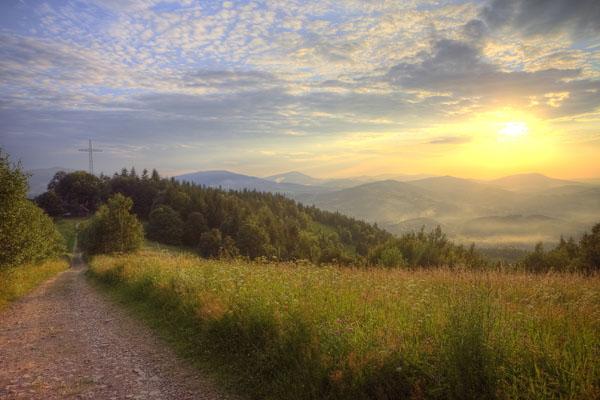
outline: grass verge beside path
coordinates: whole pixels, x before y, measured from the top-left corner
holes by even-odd
[[[247,263],[240,261],[212,261],[170,251],[150,249],[131,255],[94,257],[90,264],[90,275],[107,286],[122,300],[132,305],[181,352],[220,371],[229,381],[253,398],[270,399],[504,399],[585,399],[600,398],[600,277],[464,272],[445,270],[422,271],[320,268],[308,265]]]
[[[26,264],[4,270],[0,270],[0,310],[9,303],[27,294],[43,282],[69,267],[69,262],[65,259],[47,261],[35,264]]]
[[[69,268],[69,262],[66,257],[61,259],[47,260],[43,262],[25,264],[2,270],[0,268],[0,310],[10,303],[27,294],[48,279],[61,272]],[[55,222],[57,228],[64,238],[69,250],[73,249],[77,232],[76,225],[85,219],[81,218],[71,218],[69,219],[60,219]]]

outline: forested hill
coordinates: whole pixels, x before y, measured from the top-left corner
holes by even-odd
[[[72,173],[58,173],[48,186],[48,191],[35,200],[50,214],[55,216],[64,214],[83,215],[95,211],[111,194],[120,193],[134,200],[133,211],[140,219],[147,221],[146,228],[147,236],[151,239],[174,245],[182,244],[197,248],[204,256],[233,255],[241,254],[253,258],[261,256],[285,260],[296,259],[306,259],[315,262],[332,262],[349,263],[367,257],[369,249],[390,239],[390,234],[372,225],[335,213],[322,211],[314,207],[305,207],[279,194],[250,191],[230,191],[193,185],[159,177],[157,172],[137,174],[134,170],[122,170],[119,175],[97,177],[81,171]]]
[[[315,263],[332,263],[357,265],[404,266],[427,266],[452,265],[482,266],[482,260],[470,249],[455,245],[438,229],[428,233],[422,231],[397,237],[378,227],[340,214],[302,205],[280,194],[244,190],[229,191],[161,178],[157,172],[137,174],[135,170],[124,169],[111,177],[103,176],[97,177],[81,171],[70,173],[58,172],[48,186],[48,191],[34,199],[49,215],[86,215],[93,212],[112,195],[119,193],[133,199],[133,211],[145,224],[145,233],[149,239],[168,244],[190,246],[206,257],[242,256],[284,260],[308,260]]]

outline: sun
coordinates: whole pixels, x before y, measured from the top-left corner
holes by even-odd
[[[516,139],[524,136],[528,133],[529,129],[525,122],[517,121],[512,121],[503,123],[501,128],[497,132],[500,137],[507,138],[511,138]]]

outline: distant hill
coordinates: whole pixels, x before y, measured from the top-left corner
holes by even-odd
[[[35,169],[26,171],[31,175],[28,181],[29,186],[28,197],[32,198],[46,191],[48,184],[57,172],[61,171],[70,172],[75,171],[72,169],[60,167],[51,167],[53,168]]]
[[[386,180],[362,185],[329,193],[322,193],[312,196],[303,195],[295,196],[297,200],[309,204],[313,204],[320,208],[331,211],[336,211],[359,218],[385,225],[395,224],[405,219],[421,217],[433,217],[438,215],[451,213],[460,210],[453,205],[442,200],[438,200],[427,191],[408,183],[391,180]]]
[[[344,178],[322,179],[313,177],[297,171],[292,171],[290,172],[274,175],[264,178],[264,179],[280,183],[291,183],[312,186],[319,186],[323,188],[334,189],[342,189],[357,186],[371,181],[378,180],[368,177]]]
[[[246,189],[264,192],[274,192],[286,194],[313,193],[317,191],[325,191],[328,189],[319,187],[317,188],[300,184],[274,181],[222,170],[216,170],[214,171],[203,171],[180,175],[173,177],[179,181],[186,181],[210,187],[219,187],[228,190],[241,190]]]
[[[421,217],[404,220],[398,223],[386,225],[385,228],[389,231],[394,234],[400,235],[406,233],[413,232],[417,232],[423,229],[427,232],[431,231],[439,225],[445,233],[448,234],[452,233],[450,228],[444,224],[432,218]]]
[[[493,180],[487,182],[492,185],[514,191],[532,192],[537,191],[559,187],[561,186],[577,184],[577,182],[552,178],[538,173],[529,173],[527,174],[519,174],[508,176]]]
[[[313,177],[297,171],[291,171],[289,172],[265,177],[264,179],[280,183],[293,183],[305,185],[322,186],[322,187],[342,189],[353,187],[368,183],[389,180],[393,180],[402,182],[433,177],[431,175],[419,174],[384,174],[373,176],[366,175],[346,178],[336,178],[322,179]]]
[[[369,183],[346,189],[325,193],[295,195],[296,200],[332,211],[337,211],[358,218],[373,222],[396,234],[417,230],[422,226],[429,230],[438,224],[451,236],[465,241],[488,245],[501,244],[525,244],[530,246],[539,241],[557,241],[560,234],[576,236],[600,220],[600,187],[596,186],[572,184],[546,187],[570,181],[552,180],[545,185],[537,185],[543,188],[536,191],[522,191],[508,190],[489,183],[447,176],[442,176],[403,182],[388,180]]]
[[[297,171],[290,171],[290,172],[278,174],[266,177],[264,179],[275,182],[280,183],[289,183],[305,185],[319,185],[323,183],[322,179],[315,178]]]

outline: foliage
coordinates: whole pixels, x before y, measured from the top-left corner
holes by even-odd
[[[11,165],[7,155],[0,151],[0,269],[25,263],[34,263],[64,253],[65,249],[63,239],[56,229],[51,219],[39,208],[26,198],[27,188],[27,177],[21,169],[20,165]]]
[[[588,273],[592,273],[600,271],[600,222],[592,228],[591,233],[585,233],[577,244],[572,237],[565,241],[561,236],[560,241],[556,247],[546,252],[543,247],[542,243],[538,243],[533,252],[527,255],[519,266],[525,270],[537,272],[560,271],[567,271]]]
[[[107,205],[102,205],[91,220],[84,225],[81,235],[81,246],[84,251],[89,254],[111,253],[118,252],[130,252],[139,248],[143,241],[143,228],[141,224],[134,215],[130,213],[133,204],[132,200],[120,194],[116,194],[107,200]]]
[[[134,170],[124,169],[111,177],[101,176],[102,187],[96,189],[96,193],[105,196],[120,192],[133,200],[133,211],[139,218],[148,219],[147,232],[149,238],[169,245],[182,243],[198,250],[200,254],[209,257],[238,254],[252,259],[260,257],[275,258],[282,260],[297,260],[302,259],[321,264],[431,267],[444,265],[477,268],[487,266],[474,250],[455,245],[446,238],[439,228],[431,233],[419,232],[407,234],[397,238],[376,226],[341,215],[302,205],[280,194],[264,193],[246,190],[240,191],[227,191],[178,182],[172,179],[161,179],[155,170],[150,176],[145,170],[140,178]],[[63,186],[62,180],[76,180],[69,174],[64,174],[49,185],[50,190]]]
[[[100,204],[103,196],[104,185],[100,178],[83,171],[78,171],[66,174],[60,171],[56,177],[50,182],[49,186],[63,202],[63,206],[72,216],[82,216],[87,215],[96,211]]]
[[[197,246],[200,242],[200,238],[202,234],[208,230],[208,226],[205,218],[203,214],[199,212],[191,212],[188,216],[184,224],[183,243],[189,246]]]
[[[418,232],[408,233],[396,238],[391,239],[381,245],[374,247],[369,255],[371,265],[381,265],[389,267],[407,265],[411,267],[434,267],[447,266],[451,268],[458,266],[463,266],[471,268],[479,268],[487,265],[485,260],[476,253],[473,245],[468,249],[461,245],[456,245],[449,241],[439,226],[434,230],[426,234],[423,228]]]
[[[149,216],[149,220],[147,228],[147,238],[168,244],[176,245],[181,244],[183,233],[183,222],[177,212],[167,205],[160,205],[152,210]]]
[[[40,284],[58,273],[67,269],[69,265],[65,258],[58,260],[49,260],[38,263],[26,263],[13,268],[0,269],[0,310],[7,304],[27,294]]]
[[[66,246],[69,251],[72,250],[74,245],[77,234],[77,224],[83,224],[86,220],[83,218],[61,218],[59,219],[55,219],[55,225],[58,230],[64,238],[66,242]]]
[[[517,398],[524,399],[557,398],[586,399],[597,398],[600,391],[600,319],[600,277],[569,274],[552,274],[541,276],[535,274],[452,270],[445,268],[408,270],[375,268],[357,269],[330,267],[317,268],[301,263],[251,263],[242,261],[202,260],[195,257],[169,252],[146,251],[134,256],[96,257],[90,265],[92,276],[114,287],[124,300],[134,303],[187,355],[216,366],[253,398],[288,399],[456,399]]]
[[[49,190],[37,196],[34,200],[37,205],[47,213],[50,217],[56,217],[64,215],[67,211],[64,203],[54,190]]]

